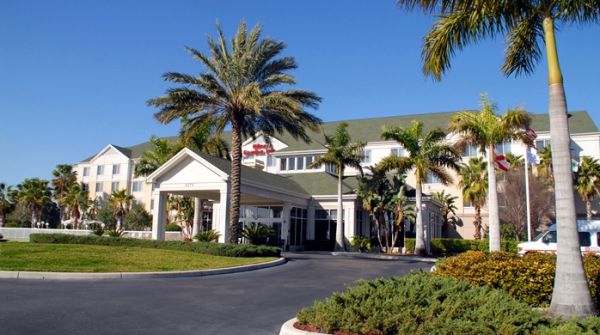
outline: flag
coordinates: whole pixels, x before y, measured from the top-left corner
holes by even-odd
[[[503,154],[499,154],[495,151],[494,150],[495,160],[496,166],[502,170],[506,172],[509,168],[509,164],[506,158]]]
[[[529,138],[532,144],[528,146],[530,147],[534,147],[535,140],[537,139],[537,134],[534,129],[530,128],[525,131],[525,136]]]

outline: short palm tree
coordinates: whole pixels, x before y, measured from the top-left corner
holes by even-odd
[[[4,183],[0,181],[0,227],[2,227],[5,221],[7,215],[13,210],[15,205],[11,195],[12,191],[12,186],[8,186]]]
[[[445,189],[440,192],[433,193],[432,197],[442,203],[441,213],[443,233],[443,236],[445,236],[450,226],[456,223],[456,210],[458,209],[455,204],[458,197],[450,194],[445,193]]]
[[[407,195],[407,190],[408,186],[406,182],[406,177],[403,175],[394,175],[390,184],[390,188],[389,192],[391,193],[390,208],[394,215],[395,219],[392,240],[387,252],[391,253],[393,249],[396,245],[399,237],[402,236],[402,246],[405,246],[405,219],[414,222],[416,215],[415,206],[411,204]]]
[[[41,220],[42,216],[42,211],[44,206],[51,203],[51,191],[48,185],[48,181],[37,178],[33,178],[29,179],[25,179],[21,184],[17,185],[17,201],[24,203],[31,212],[31,228],[35,227],[35,224]]]
[[[520,109],[509,110],[502,116],[496,114],[496,106],[488,100],[486,95],[482,95],[481,102],[481,111],[477,113],[466,111],[456,113],[451,119],[449,127],[451,131],[458,133],[460,137],[457,143],[459,147],[467,143],[478,145],[483,155],[487,155],[488,183],[489,247],[489,251],[500,251],[501,247],[497,187],[496,188],[495,153],[494,148],[496,144],[509,140],[520,140],[526,143],[531,143],[531,139],[525,135],[524,129],[529,126],[531,119],[528,113]]]
[[[548,145],[538,151],[539,163],[537,167],[537,171],[539,176],[545,178],[549,186],[553,189],[554,187],[554,177],[552,165],[552,152],[551,147],[552,146]]]
[[[488,183],[487,162],[481,157],[476,158],[471,158],[467,164],[463,164],[460,166],[459,175],[460,177],[459,186],[462,190],[463,198],[463,203],[471,203],[475,209],[475,215],[474,222],[475,228],[474,239],[482,239],[482,225],[481,208],[484,206],[487,199],[488,191]]]
[[[399,175],[414,169],[416,184],[416,231],[415,254],[423,256],[426,252],[424,233],[424,226],[422,212],[422,185],[426,180],[429,174],[436,176],[444,185],[451,183],[452,179],[447,168],[457,170],[460,156],[457,150],[446,142],[446,134],[439,128],[433,129],[424,134],[423,123],[414,120],[409,127],[384,127],[381,137],[386,140],[393,140],[401,144],[409,154],[405,157],[391,156],[384,159],[378,164],[379,168],[385,171],[396,171]]]
[[[385,209],[391,201],[390,192],[387,191],[390,185],[385,172],[371,167],[367,167],[371,172],[358,177],[358,186],[354,191],[358,197],[362,200],[362,206],[367,212],[371,220],[375,227],[375,231],[380,250],[383,250],[383,244],[381,240],[381,234],[382,226],[385,222],[383,213]]]
[[[312,92],[294,89],[282,89],[282,85],[293,85],[297,80],[287,72],[298,67],[292,56],[277,58],[285,48],[284,43],[267,38],[261,39],[261,27],[257,26],[248,32],[245,22],[241,22],[234,38],[228,43],[220,26],[217,27],[219,39],[208,38],[210,54],[205,54],[193,48],[187,48],[193,57],[204,65],[206,71],[197,76],[171,72],[164,75],[165,80],[183,86],[167,90],[166,95],[148,101],[148,105],[161,108],[154,116],[163,124],[186,117],[188,122],[187,130],[194,131],[208,126],[212,127],[217,136],[229,125],[231,129],[231,162],[230,184],[231,190],[229,236],[229,242],[237,243],[239,235],[238,227],[240,199],[241,145],[244,137],[255,136],[259,131],[268,136],[286,131],[295,138],[301,139],[307,142],[311,140],[306,131],[306,127],[318,132],[319,119],[306,111],[305,108],[316,108],[321,99]]]
[[[150,175],[177,153],[176,145],[171,144],[168,139],[159,138],[155,136],[150,137],[151,149],[143,152],[139,161],[135,164],[134,171],[134,176],[137,177]]]
[[[70,217],[73,221],[73,228],[76,229],[78,228],[79,220],[82,215],[82,207],[86,207],[87,197],[87,192],[78,184],[76,183],[70,187],[68,192],[64,195],[63,200],[64,204],[68,207],[68,210]]]
[[[575,177],[575,187],[577,191],[586,205],[586,214],[587,220],[592,220],[593,213],[592,210],[592,201],[600,192],[600,164],[597,159],[587,156],[583,156],[576,172]]]
[[[475,43],[484,38],[504,35],[508,45],[502,70],[505,75],[533,74],[535,66],[542,57],[541,42],[545,45],[548,74],[550,129],[553,154],[553,164],[555,185],[557,230],[561,238],[558,243],[557,268],[553,295],[550,312],[558,316],[591,315],[595,312],[585,277],[579,248],[571,164],[570,141],[566,101],[555,36],[555,24],[575,24],[597,23],[600,19],[600,2],[593,0],[570,1],[564,0],[521,1],[421,0],[396,0],[399,5],[410,9],[418,7],[428,12],[436,12],[439,17],[425,38],[422,56],[424,63],[423,69],[426,75],[430,75],[439,80],[444,72],[450,68],[450,63],[453,53],[471,43]]]
[[[522,168],[524,165],[524,160],[522,156],[511,153],[506,153],[508,154],[505,154],[506,161],[508,162],[509,168],[514,170],[518,168]]]
[[[54,178],[50,181],[53,188],[53,195],[59,205],[61,221],[64,219],[65,209],[66,205],[64,201],[64,198],[69,191],[71,187],[77,183],[77,172],[73,170],[73,166],[66,164],[60,164],[51,172]]]
[[[342,188],[345,168],[350,167],[356,168],[362,176],[362,169],[361,162],[363,158],[362,152],[366,143],[359,141],[353,142],[347,130],[348,123],[341,123],[337,126],[333,135],[324,134],[325,140],[326,153],[319,157],[312,163],[311,167],[317,167],[323,165],[329,165],[334,166],[338,177],[338,189],[336,231],[335,251],[341,251],[345,250],[343,214],[343,192]]]
[[[113,191],[110,197],[110,201],[114,207],[114,216],[117,223],[116,230],[120,230],[123,225],[123,218],[129,209],[134,198],[132,195],[127,194],[126,189]]]

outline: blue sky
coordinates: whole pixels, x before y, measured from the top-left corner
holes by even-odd
[[[396,8],[392,0],[368,1],[132,1],[33,1],[3,0],[0,5],[0,180],[14,185],[29,177],[50,178],[51,170],[59,163],[74,163],[97,152],[109,143],[126,146],[146,141],[151,134],[162,136],[177,134],[177,124],[163,126],[153,119],[154,110],[146,105],[146,100],[161,95],[168,86],[160,77],[166,70],[198,74],[202,69],[184,50],[185,45],[206,51],[206,37],[215,35],[215,21],[219,21],[228,35],[232,34],[242,18],[252,25],[259,23],[264,26],[264,35],[287,42],[286,54],[296,57],[299,67],[294,73],[298,79],[298,87],[311,90],[323,97],[323,103],[315,113],[325,121],[334,120],[446,111],[477,108],[480,92],[487,92],[502,110],[519,105],[534,113],[547,112],[546,63],[541,61],[534,76],[506,79],[499,71],[505,46],[502,39],[486,41],[459,52],[454,59],[452,68],[440,83],[422,76],[420,58],[422,38],[433,22],[433,18],[416,12],[408,13]],[[562,26],[557,38],[570,110],[589,110],[596,123],[600,125],[600,102],[598,95],[600,68],[597,59],[600,49],[600,26]]]

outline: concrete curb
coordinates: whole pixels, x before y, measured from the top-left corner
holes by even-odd
[[[0,279],[47,280],[120,280],[136,279],[157,278],[175,278],[196,277],[236,273],[268,268],[284,264],[287,262],[286,258],[282,257],[276,260],[264,263],[225,268],[205,270],[178,271],[164,272],[123,272],[101,273],[85,273],[63,272],[46,272],[24,271],[0,271]]]
[[[415,261],[433,263],[435,263],[439,260],[436,258],[431,258],[415,256],[399,256],[379,254],[373,254],[350,252],[331,252],[331,255],[336,256],[351,258],[368,259],[387,260],[394,261]]]
[[[319,333],[306,331],[298,329],[293,326],[296,321],[297,323],[297,318],[292,318],[284,323],[281,328],[279,334],[280,335],[330,335],[332,334]]]

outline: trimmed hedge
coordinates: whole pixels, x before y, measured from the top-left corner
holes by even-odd
[[[503,252],[488,253],[477,251],[469,251],[460,255],[440,260],[436,265],[434,275],[466,280],[478,285],[483,285],[504,290],[517,299],[533,306],[542,307],[548,307],[551,301],[554,280],[556,256],[552,254],[531,253],[521,257],[513,253]],[[600,257],[589,254],[584,257],[584,268],[596,308],[600,308]]]
[[[336,292],[328,299],[316,302],[312,307],[303,309],[297,315],[300,324],[318,328],[321,332],[365,335],[420,334],[526,334],[534,333],[539,329],[552,327],[553,323],[541,313],[533,310],[526,304],[518,301],[502,291],[475,285],[468,282],[434,276],[428,273],[419,272],[407,276],[369,281],[360,281],[343,292]]]
[[[111,246],[123,246],[147,248],[188,251],[193,252],[218,256],[237,257],[280,257],[281,250],[277,247],[265,246],[259,246],[243,244],[228,244],[201,242],[192,243],[181,241],[170,241],[148,240],[129,238],[111,238],[92,235],[83,236],[79,236],[64,234],[30,234],[30,241],[34,243],[78,244],[102,245]]]
[[[471,240],[448,238],[442,238],[440,239],[432,239],[431,244],[431,254],[438,256],[447,256],[459,254],[470,250],[483,251],[489,251],[489,240]],[[517,252],[517,247],[518,241],[510,241],[506,240],[501,242],[501,247],[502,251]],[[409,252],[414,252],[415,238],[405,238],[405,244],[406,250]]]

